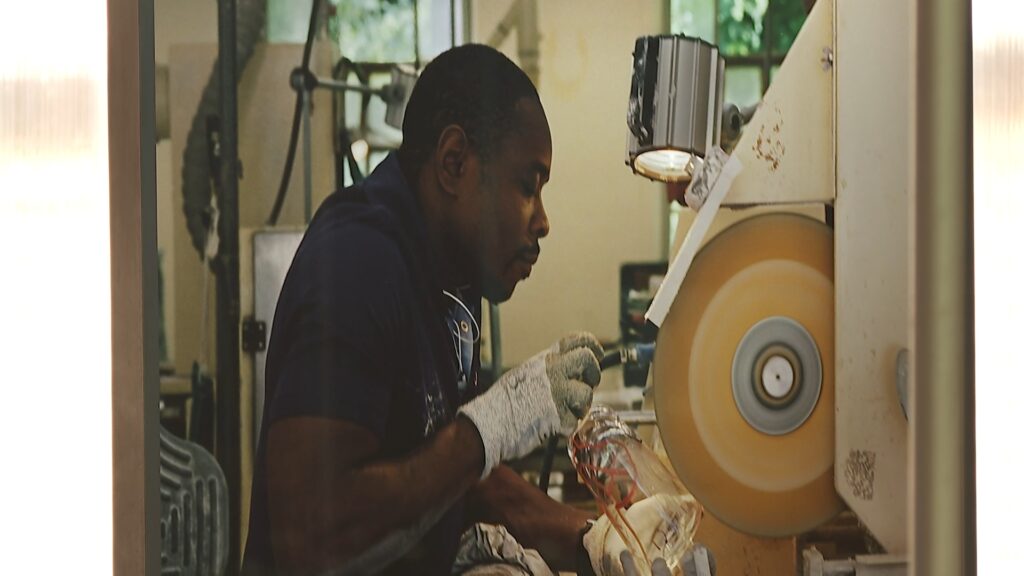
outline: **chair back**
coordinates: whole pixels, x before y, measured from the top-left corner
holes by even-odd
[[[219,465],[210,453],[197,444],[176,437],[161,427],[160,434],[161,558],[161,571],[162,575],[187,576],[224,576],[229,546],[229,516],[226,479]]]

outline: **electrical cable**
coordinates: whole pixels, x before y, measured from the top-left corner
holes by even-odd
[[[332,113],[335,119],[341,118],[340,123],[336,120],[337,138],[335,156],[335,185],[337,190],[345,187],[344,169],[347,165],[353,184],[360,184],[365,178],[352,151],[352,145],[345,119],[340,112],[344,107],[345,94],[336,92],[332,99]],[[363,66],[343,56],[332,68],[332,78],[338,81],[345,82],[349,73],[353,73],[362,85],[369,86],[369,76]]]
[[[304,86],[300,88],[296,87],[296,101],[283,173],[276,198],[267,224],[271,226],[276,225],[280,215],[290,182],[297,148],[300,124],[303,110],[303,92],[311,89]],[[321,0],[313,0],[306,42],[304,46],[301,66],[299,70],[308,76],[313,41],[317,30],[317,22],[320,9]]]
[[[211,178],[219,178],[219,171],[211,173],[209,158],[210,151],[207,138],[209,118],[220,116],[220,76],[219,69],[220,53],[218,58],[202,91],[198,105],[193,115],[185,141],[185,146],[182,156],[181,179],[182,206],[186,228],[194,248],[200,256],[205,249],[209,215],[207,211],[212,193]],[[238,0],[236,8],[237,15],[236,56],[236,82],[246,68],[257,46],[263,44],[263,31],[266,20],[266,0]]]
[[[544,455],[538,483],[541,491],[546,494],[548,493],[551,472],[553,466],[553,462],[557,449],[559,438],[556,434],[549,441],[545,447]]]

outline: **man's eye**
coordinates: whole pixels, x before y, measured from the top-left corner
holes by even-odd
[[[522,183],[521,186],[523,192],[525,196],[530,197],[534,196],[536,193],[536,187],[531,183]]]

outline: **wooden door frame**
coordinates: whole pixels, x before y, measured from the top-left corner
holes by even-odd
[[[159,394],[158,304],[156,228],[154,56],[153,0],[108,0],[108,120],[110,191],[112,398],[113,524],[113,574],[123,576],[160,573],[158,404]]]

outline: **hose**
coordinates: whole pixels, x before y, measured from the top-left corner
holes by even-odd
[[[276,197],[268,221],[268,226],[275,226],[278,220],[289,186],[296,153],[301,117],[302,117],[304,92],[309,90],[296,87],[296,99],[284,168]],[[313,0],[306,40],[303,51],[303,55],[300,70],[304,73],[308,74],[313,42],[316,32],[321,0]]]
[[[182,177],[183,210],[185,215],[186,225],[194,247],[201,256],[205,250],[208,230],[207,213],[212,193],[211,179],[217,178],[218,174],[211,174],[207,138],[207,119],[219,115],[219,57],[203,90],[198,108],[193,118],[187,137],[183,156]],[[266,17],[266,0],[239,0],[237,6],[236,56],[238,80],[262,38]]]

